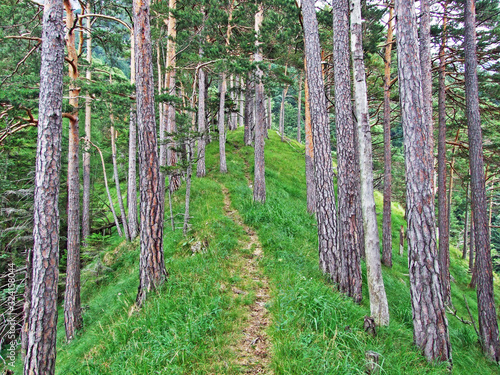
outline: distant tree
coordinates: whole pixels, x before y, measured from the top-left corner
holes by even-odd
[[[63,77],[64,49],[63,5],[60,0],[46,0],[44,8],[42,42],[40,94],[38,122],[38,139],[35,186],[34,213],[34,228],[33,232],[34,244],[33,251],[32,298],[28,324],[29,331],[27,349],[24,365],[24,374],[54,374],[56,355],[57,300],[59,269],[59,211],[58,206],[61,160]]]
[[[414,52],[418,50],[418,43],[415,7],[414,3],[403,0],[396,0],[395,5],[397,21],[397,41],[399,85],[402,123],[404,135],[406,170],[406,182],[408,233],[409,268],[414,330],[414,342],[422,350],[425,357],[429,360],[451,361],[451,348],[448,331],[448,325],[437,263],[437,252],[433,190],[432,186],[433,172],[433,155],[429,153],[426,146],[432,136],[425,120],[419,55]]]
[[[156,288],[165,281],[167,274],[165,267],[163,251],[163,231],[164,209],[160,195],[158,149],[157,140],[155,115],[151,36],[150,35],[150,0],[133,0],[136,80],[137,116],[139,142],[140,196],[141,226],[140,235],[141,244],[140,267],[140,283],[137,296],[137,304],[142,305],[146,298],[148,292]]]

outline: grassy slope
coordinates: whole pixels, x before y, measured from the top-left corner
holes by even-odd
[[[381,354],[382,374],[447,374],[445,366],[428,364],[412,344],[412,323],[406,258],[394,253],[394,268],[383,270],[391,314],[391,326],[380,330],[374,339],[363,331],[363,316],[370,314],[366,289],[362,305],[356,305],[336,292],[318,270],[315,220],[306,213],[303,148],[296,143],[282,144],[273,132],[266,144],[266,163],[267,201],[266,205],[255,205],[244,173],[252,175],[253,148],[242,146],[242,134],[240,130],[229,134],[227,149],[229,175],[218,175],[217,142],[209,145],[207,151],[208,178],[193,179],[192,198],[192,233],[186,241],[180,231],[172,232],[166,228],[165,257],[170,275],[168,283],[157,293],[152,294],[141,311],[134,311],[133,304],[138,284],[138,243],[124,244],[115,236],[90,267],[95,271],[85,273],[87,281],[83,288],[84,320],[85,328],[71,344],[64,344],[63,314],[59,316],[57,374],[234,374],[243,372],[234,363],[235,355],[231,348],[239,339],[244,304],[251,303],[247,297],[234,297],[227,285],[238,286],[242,281],[239,275],[241,251],[238,243],[246,237],[243,231],[224,215],[221,182],[229,189],[234,207],[238,209],[245,222],[256,229],[264,248],[263,270],[270,280],[272,299],[268,307],[274,320],[269,332],[272,343],[272,366],[276,374],[363,374],[366,350],[375,350]],[[465,325],[450,316],[450,333],[452,341],[455,374],[490,374],[498,371],[498,367],[485,361],[479,349],[473,328]],[[456,281],[452,286],[453,300],[461,316],[466,316],[463,300],[464,293],[472,310],[476,312],[475,292],[467,289],[466,265],[454,251],[452,258],[452,273]],[[403,210],[397,204],[393,208],[393,237],[396,250],[399,226],[403,223]],[[206,252],[193,255],[189,243],[201,240],[208,244]],[[183,189],[176,194],[174,201],[175,212],[182,212]],[[381,197],[377,196],[377,203],[380,208]]]

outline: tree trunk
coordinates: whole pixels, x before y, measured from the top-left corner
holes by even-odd
[[[82,242],[85,247],[87,244],[86,240],[90,234],[90,152],[90,144],[87,142],[91,140],[91,103],[92,101],[88,92],[85,101],[85,143],[83,157],[83,186],[82,209]],[[90,67],[92,63],[92,52],[91,19],[89,16],[86,20],[87,33],[86,38],[87,45],[86,58],[89,67],[86,71],[86,78],[89,83],[92,78]],[[86,13],[92,13],[90,0],[87,4]]]
[[[442,288],[439,279],[439,268],[437,260],[437,251],[434,206],[434,197],[432,185],[433,171],[433,157],[424,146],[429,144],[431,136],[423,111],[424,106],[421,83],[421,71],[419,57],[415,53],[418,49],[415,3],[402,0],[396,0],[398,66],[401,112],[405,148],[408,237],[410,288],[414,325],[414,343],[421,348],[425,357],[429,360],[451,361],[451,349],[448,332],[448,324],[443,299]]]
[[[176,94],[176,39],[177,35],[176,28],[176,19],[171,12],[169,14],[167,30],[168,37],[167,46],[167,57],[166,64],[165,85],[168,90],[168,93],[172,96]],[[165,125],[165,131],[170,134],[174,134],[177,132],[176,119],[176,110],[174,105],[170,102],[166,104]],[[167,156],[166,165],[172,167],[177,165],[177,156],[176,143],[170,135],[169,140],[166,144],[167,152]],[[179,189],[181,185],[181,179],[179,173],[172,173],[169,178],[169,187],[173,192]],[[169,0],[169,9],[174,10],[176,9],[177,0]],[[164,187],[161,199],[164,205]]]
[[[467,183],[466,188],[466,199],[464,225],[463,245],[463,249],[462,258],[465,259],[467,258],[467,251],[468,231],[468,215],[469,207],[468,209],[469,201],[469,183]]]
[[[244,144],[251,147],[252,141],[252,130],[254,126],[254,96],[255,84],[253,78],[253,74],[249,71],[246,83],[245,98],[245,113],[244,136]]]
[[[281,141],[284,142],[284,136],[285,138],[284,129],[285,109],[285,101],[288,90],[289,85],[286,85],[284,89],[282,91],[282,98],[280,107],[279,126],[279,130],[281,137]],[[285,65],[285,77],[287,73],[287,65]]]
[[[314,145],[315,186],[322,187],[316,190],[316,215],[318,226],[318,239],[319,261],[320,270],[331,278],[334,283],[340,284],[340,258],[337,247],[337,224],[333,177],[333,165],[331,156],[330,135],[330,129],[326,101],[324,85],[321,68],[321,50],[318,31],[318,24],[315,9],[315,2],[311,0],[306,0],[302,2],[305,49],[307,71],[308,103],[311,113],[312,134]]]
[[[137,161],[136,157],[137,153],[137,135],[136,112],[134,105],[131,105],[129,123],[129,154],[128,177],[127,202],[128,212],[128,222],[131,240],[134,240],[139,234],[139,228],[137,208],[137,181],[136,177],[137,173]]]
[[[347,0],[338,0],[333,3],[333,27],[334,31],[333,50],[335,90],[335,104],[337,139],[338,185],[339,233],[338,244],[341,256],[340,290],[358,302],[362,301],[362,285],[360,259],[360,243],[362,239],[358,230],[357,203],[357,192],[359,184],[355,177],[358,173],[356,163],[357,158],[355,129],[352,114],[349,54],[349,9]]]
[[[307,79],[307,73],[306,75],[304,88],[305,94],[305,161],[306,179],[307,201],[307,212],[312,215],[316,212],[316,198],[315,177],[314,150],[310,108],[309,91]],[[307,71],[306,66],[304,71]]]
[[[90,144],[96,148],[100,156],[104,179],[105,187],[107,194],[109,204],[117,230],[119,236],[122,238],[123,234],[120,227],[120,223],[115,211],[114,207],[113,202],[109,188],[105,166],[104,158],[102,152],[100,148],[90,141]]]
[[[399,245],[400,251],[400,256],[403,256],[404,254],[404,240],[405,234],[404,227],[405,226],[401,225],[400,230],[400,247]]]
[[[205,71],[201,68],[199,68],[198,73],[198,116],[198,132],[200,133],[200,137],[198,141],[197,170],[197,177],[204,177],[206,174],[205,157],[206,135],[206,121],[205,104],[206,100],[205,96],[206,92],[206,80]],[[202,50],[200,48],[200,55],[202,54]]]
[[[384,179],[383,202],[383,242],[382,261],[385,266],[392,267],[392,220],[391,216],[392,212],[391,208],[392,194],[392,176],[391,171],[392,167],[391,154],[391,109],[390,105],[391,75],[391,56],[393,40],[393,28],[394,20],[392,4],[389,4],[389,19],[384,60],[385,65],[384,82]]]
[[[219,150],[220,162],[219,167],[221,173],[227,173],[227,167],[225,149],[226,138],[225,129],[225,118],[224,114],[225,106],[226,84],[226,74],[222,72],[220,76],[219,91],[220,96],[219,107],[218,123],[219,139]]]
[[[420,7],[419,44],[420,60],[422,84],[424,124],[429,127],[429,135],[430,133],[429,143],[424,146],[428,146],[429,155],[434,155],[433,123],[432,112],[432,73],[431,50],[430,0],[420,0]],[[434,192],[434,181],[432,178],[432,188]]]
[[[128,172],[127,202],[128,212],[128,223],[131,241],[133,240],[139,235],[139,227],[137,207],[137,136],[137,120],[135,102],[130,106],[129,129],[129,149]],[[131,44],[131,84],[135,86],[135,47],[133,29],[130,36]]]
[[[77,330],[81,328],[82,322],[80,300],[80,226],[79,161],[79,99],[80,88],[74,84],[79,79],[78,62],[78,55],[75,43],[75,30],[73,26],[75,22],[75,17],[69,0],[65,0],[64,5],[66,12],[66,28],[72,31],[67,34],[66,42],[68,58],[72,62],[69,66],[70,87],[69,98],[69,103],[72,109],[69,119],[68,163],[67,180],[68,197],[67,214],[68,225],[67,232],[67,258],[66,281],[64,310],[66,337],[68,342],[72,340]]]
[[[111,137],[112,152],[113,172],[114,177],[118,201],[120,210],[122,223],[126,240],[129,241],[131,240],[130,236],[127,222],[127,218],[122,198],[120,185],[118,172],[116,144],[115,139],[116,141],[117,132],[112,125],[110,129]]]
[[[134,34],[136,51],[135,56],[137,87],[137,117],[139,133],[140,202],[141,212],[141,221],[140,240],[141,244],[140,265],[140,283],[136,302],[140,306],[144,302],[148,292],[162,284],[167,276],[164,262],[163,247],[163,236],[164,200],[160,196],[159,169],[157,139],[155,117],[153,68],[152,63],[152,50],[150,32],[150,0],[134,0]]]
[[[445,77],[446,59],[445,55],[446,39],[447,13],[447,1],[444,6],[442,43],[440,47],[439,84],[439,125],[438,148],[438,215],[439,237],[439,250],[438,248],[440,271],[440,278],[442,286],[444,303],[448,306],[451,302],[451,297],[450,274],[449,268],[450,264],[449,251],[449,216],[446,189],[446,88]]]
[[[302,78],[303,80],[302,74],[300,74],[299,83],[298,98],[297,102],[298,106],[297,125],[297,142],[301,143],[301,122],[302,118],[301,113],[301,108],[302,100],[301,102],[302,96]]]
[[[40,81],[40,93],[38,123],[38,136],[34,200],[33,247],[32,300],[28,323],[28,341],[24,367],[24,374],[54,374],[56,357],[57,298],[59,269],[59,213],[58,206],[61,160],[62,116],[63,84],[64,44],[63,2],[54,0],[47,0],[44,5]]]
[[[240,92],[239,95],[239,108],[240,106],[239,113],[239,127],[244,127],[245,119],[245,102],[243,86],[244,85],[244,81],[242,76],[240,76],[239,83],[239,88]]]
[[[259,66],[257,65],[256,75],[255,96],[255,139],[254,158],[255,162],[254,171],[254,180],[253,195],[254,201],[261,203],[265,203],[266,199],[265,168],[265,162],[264,153],[266,128],[265,109],[264,86],[262,79],[263,73]],[[258,39],[260,36],[259,31],[263,21],[263,5],[259,4],[258,12],[255,15],[255,32]],[[261,62],[262,62],[262,55],[260,51],[260,44],[257,38],[255,45],[256,51],[254,55],[254,60],[257,64]]]
[[[351,0],[351,42],[354,76],[356,115],[358,122],[359,158],[360,162],[362,215],[363,215],[366,262],[371,314],[377,325],[389,325],[389,313],[386,293],[381,268],[379,235],[377,223],[373,184],[372,153],[372,140],[370,128],[367,96],[366,77],[362,44],[362,29],[361,6],[360,0]]]
[[[230,96],[232,100],[234,108],[233,106],[230,116],[230,130],[234,131],[235,130],[237,129],[238,124],[238,120],[237,116],[238,114],[235,110],[237,107],[237,102],[236,85],[236,81],[234,75],[230,75],[230,83],[231,91]]]
[[[484,352],[488,357],[496,362],[500,361],[500,349],[499,334],[493,290],[492,260],[491,258],[489,229],[488,225],[486,196],[481,123],[480,116],[477,69],[475,11],[475,0],[465,0],[465,37],[464,41],[465,59],[465,80],[466,108],[469,142],[469,158],[471,174],[471,191],[474,228],[476,253],[476,273],[480,341]]]
[[[190,215],[189,217],[190,207],[191,181],[192,173],[192,161],[193,145],[191,140],[188,140],[186,153],[187,155],[187,162],[188,164],[186,174],[186,182],[185,205],[185,210],[183,226],[183,235],[186,236],[189,228],[189,223]]]

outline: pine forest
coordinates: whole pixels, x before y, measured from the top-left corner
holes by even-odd
[[[0,373],[29,375],[212,374],[419,374],[500,374],[500,2],[496,0],[198,0],[0,0]]]

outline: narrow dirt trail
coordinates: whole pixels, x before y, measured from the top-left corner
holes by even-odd
[[[259,266],[259,261],[262,256],[262,248],[257,235],[254,230],[244,224],[242,219],[238,211],[231,208],[231,203],[228,189],[222,185],[222,189],[224,196],[224,206],[225,214],[234,221],[237,225],[241,226],[249,237],[248,242],[243,243],[247,251],[251,251],[251,255],[244,258],[240,276],[244,279],[251,281],[248,285],[248,290],[240,290],[233,287],[233,291],[236,295],[241,294],[255,293],[255,300],[251,305],[247,306],[248,312],[247,318],[242,328],[243,338],[235,345],[234,350],[237,355],[237,365],[241,366],[244,374],[273,374],[269,367],[270,357],[269,341],[266,332],[266,330],[270,323],[269,313],[265,306],[269,299],[269,283]]]

